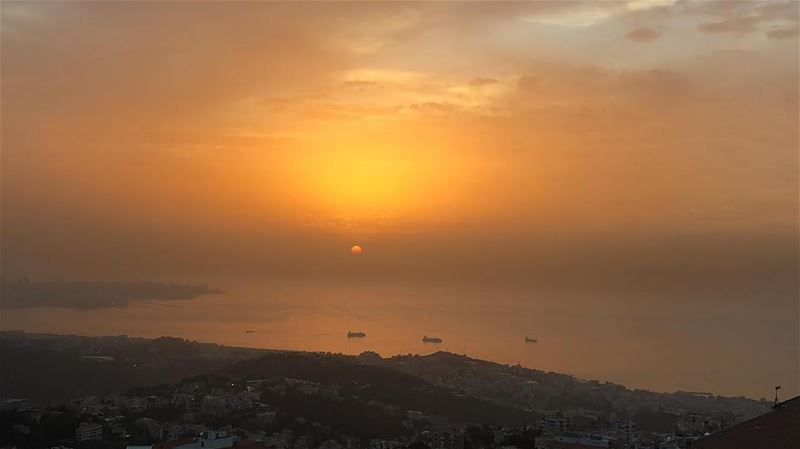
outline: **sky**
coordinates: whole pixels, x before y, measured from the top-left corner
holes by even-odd
[[[620,2],[322,3],[178,2],[2,2],[2,268],[4,276],[43,279],[205,279],[227,275],[318,283],[344,279],[371,282],[578,289],[607,297],[612,307],[681,307],[681,313],[720,311],[739,320],[762,317],[782,323],[780,362],[796,384],[798,353],[798,6],[798,1],[650,1]],[[353,243],[365,248],[357,257],[349,252]]]

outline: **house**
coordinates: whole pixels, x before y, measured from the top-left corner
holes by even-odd
[[[757,417],[704,437],[694,442],[691,449],[777,449],[800,448],[800,395],[789,400],[776,404],[771,411]]]

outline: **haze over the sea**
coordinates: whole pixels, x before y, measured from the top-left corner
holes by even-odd
[[[52,309],[3,310],[1,328],[88,334],[170,335],[237,345],[339,351],[422,352],[421,335],[436,334],[449,351],[660,390],[686,389],[769,397],[775,384],[787,395],[800,393],[798,190],[798,1],[421,3],[211,2],[3,2],[2,18],[2,273],[7,279],[148,280],[205,283],[228,292],[181,302],[180,308],[145,304],[87,311]],[[346,331],[367,331],[364,341],[346,341]],[[526,334],[540,339],[537,345],[523,344]]]

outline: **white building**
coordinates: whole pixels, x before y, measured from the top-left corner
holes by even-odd
[[[76,439],[80,442],[85,441],[98,440],[102,439],[103,435],[103,425],[96,423],[82,422],[76,430]]]
[[[560,416],[548,416],[543,419],[541,426],[544,433],[551,435],[557,435],[571,430],[572,425],[571,421],[568,417]]]
[[[197,438],[191,443],[179,446],[173,449],[224,449],[233,447],[235,442],[235,438],[222,431],[207,431],[201,433],[198,438]]]
[[[609,448],[609,441],[603,438],[593,435],[573,433],[566,434],[557,436],[552,441],[564,444],[570,444],[568,445],[598,448]]]

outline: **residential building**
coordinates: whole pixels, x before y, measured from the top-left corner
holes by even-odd
[[[101,424],[88,422],[82,422],[76,430],[76,440],[80,442],[87,441],[97,440],[101,440],[103,436],[103,427]]]

